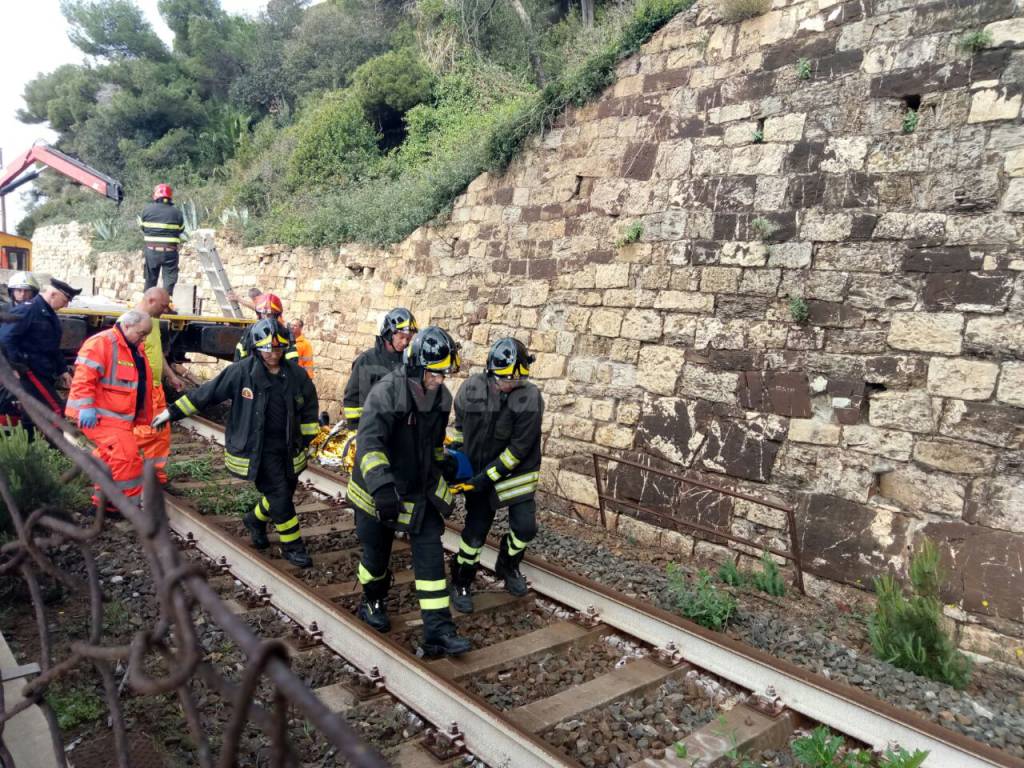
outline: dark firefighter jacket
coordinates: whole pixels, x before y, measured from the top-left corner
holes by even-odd
[[[269,374],[260,359],[251,356],[225,368],[218,376],[168,406],[173,421],[195,414],[203,408],[231,399],[232,405],[227,421],[225,437],[225,465],[233,475],[255,481],[263,451],[264,425],[268,395],[271,385]],[[306,447],[319,432],[317,394],[311,380],[298,365],[281,363],[286,383],[285,398],[290,407],[287,414],[286,441],[292,464],[283,468],[289,476],[298,475],[306,467]]]
[[[386,484],[394,484],[405,508],[399,513],[396,529],[417,532],[429,505],[446,518],[451,514],[452,496],[438,463],[444,458],[444,438],[452,404],[450,391],[444,385],[424,398],[417,384],[410,381],[403,367],[381,378],[367,396],[360,421],[356,460],[348,485],[347,498],[355,506],[372,516],[378,516],[372,494]]]
[[[348,429],[357,429],[366,399],[374,385],[389,373],[399,367],[402,362],[402,352],[388,351],[382,338],[377,337],[375,347],[364,351],[354,360],[343,398],[343,413]]]
[[[252,352],[253,348],[251,334],[254,324],[246,328],[236,345],[234,353],[234,363],[249,356]],[[292,337],[291,331],[285,327],[283,321],[279,321],[279,324],[287,334],[289,339],[289,343],[284,355],[284,359],[295,361],[297,365],[299,356]]]
[[[181,241],[181,236],[184,229],[184,221],[181,211],[171,203],[160,201],[152,201],[145,206],[140,217],[140,225],[146,246],[157,245],[167,247],[178,247]]]
[[[8,313],[18,318],[16,322],[0,324],[0,345],[4,354],[13,365],[26,367],[42,378],[52,380],[66,372],[68,367],[60,348],[62,329],[59,317],[41,295],[37,295],[31,302],[11,308]]]
[[[454,447],[461,446],[476,473],[484,473],[492,480],[491,502],[496,508],[531,498],[537,489],[541,459],[541,426],[544,406],[540,390],[528,381],[507,394],[500,392],[492,379],[482,372],[471,377],[460,387],[455,400],[455,414]]]

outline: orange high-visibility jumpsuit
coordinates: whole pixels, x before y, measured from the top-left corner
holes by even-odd
[[[305,371],[311,380],[314,378],[314,372],[313,349],[311,343],[304,335],[300,335],[295,338],[295,347],[298,354],[297,362]]]
[[[157,478],[161,485],[166,485],[168,478],[166,470],[171,444],[171,430],[169,423],[156,430],[147,423],[142,425],[136,425],[133,430],[139,447],[142,451],[145,464],[154,464]],[[167,406],[162,380],[164,357],[158,319],[154,318],[152,331],[143,344],[143,351],[152,372],[152,381],[150,385],[150,402],[153,415],[158,414]]]
[[[143,477],[143,464],[138,443],[132,426],[146,424],[152,420],[151,400],[148,396],[142,400],[142,408],[137,410],[137,394],[140,383],[147,388],[152,380],[152,372],[144,355],[139,357],[146,370],[138,370],[127,341],[119,329],[115,327],[90,337],[79,350],[65,414],[76,423],[81,409],[94,408],[99,420],[95,427],[83,428],[83,433],[97,446],[92,453],[107,465],[115,483],[129,499],[137,503],[141,500]],[[94,503],[98,505],[98,487],[93,496]]]

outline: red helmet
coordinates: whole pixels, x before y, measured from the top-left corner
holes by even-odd
[[[273,314],[279,316],[283,314],[283,304],[280,298],[274,294],[270,293],[263,293],[255,300],[255,309],[258,314]]]
[[[173,190],[169,184],[162,183],[155,186],[153,192],[153,200],[158,200],[166,198],[171,200],[173,197]]]

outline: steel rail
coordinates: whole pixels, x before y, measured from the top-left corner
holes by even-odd
[[[468,751],[491,765],[546,766],[553,768],[578,768],[578,763],[566,758],[533,734],[521,728],[484,700],[464,690],[438,674],[387,637],[371,631],[361,622],[336,605],[316,594],[298,578],[268,566],[266,561],[223,531],[203,520],[201,515],[165,493],[165,505],[171,528],[184,538],[190,534],[197,548],[210,558],[226,564],[233,576],[254,589],[266,587],[272,604],[305,628],[315,621],[325,645],[366,673],[375,666],[383,677],[388,691],[412,710],[424,715],[442,730],[448,723],[457,723]]]
[[[785,706],[880,750],[895,743],[909,750],[919,749],[929,751],[928,768],[1024,768],[1023,760],[920,717],[874,697],[864,691],[814,673],[653,606],[627,596],[528,554],[520,567],[536,592],[580,611],[596,610],[600,621],[662,649],[672,643],[686,661],[746,689],[764,694],[771,688]],[[310,465],[302,478],[327,496],[343,496],[346,485],[337,475]],[[223,433],[218,424],[193,417],[182,422],[207,438],[223,441]],[[449,524],[444,535],[444,546],[450,551],[458,550],[460,530]],[[498,551],[489,542],[481,553],[481,562],[492,570]]]

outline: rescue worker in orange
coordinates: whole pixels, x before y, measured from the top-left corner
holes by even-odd
[[[146,291],[135,309],[149,316],[153,321],[151,332],[145,338],[143,350],[152,371],[152,377],[149,389],[152,413],[158,414],[167,407],[164,387],[165,383],[177,392],[183,392],[187,384],[172,368],[163,351],[159,317],[169,311],[171,299],[166,290],[160,287],[153,287]],[[139,447],[143,453],[144,463],[155,465],[157,480],[164,486],[168,480],[166,469],[171,443],[171,430],[169,424],[155,430],[148,424],[134,426],[134,431]]]
[[[133,431],[135,425],[149,424],[152,419],[150,390],[153,374],[140,344],[151,331],[153,322],[149,315],[134,309],[123,314],[114,326],[87,339],[79,350],[65,414],[68,418],[76,421],[83,432],[96,446],[93,454],[107,465],[116,484],[131,501],[140,502],[143,482],[143,464],[137,439]],[[93,497],[94,504],[99,504],[99,491],[97,487]],[[117,510],[108,504],[108,512]]]
[[[302,367],[311,379],[315,378],[314,373],[314,363],[312,343],[303,335],[304,322],[300,319],[294,319],[287,324],[292,336],[298,356],[297,361],[300,367]]]

